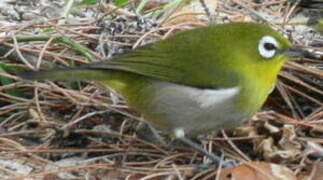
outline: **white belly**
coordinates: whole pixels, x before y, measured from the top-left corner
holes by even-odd
[[[154,97],[152,101],[148,102],[149,107],[149,111],[143,112],[146,119],[154,125],[172,132],[176,129],[180,129],[184,130],[185,134],[194,135],[202,134],[207,132],[235,126],[244,119],[242,114],[235,109],[234,102],[236,97],[239,92],[239,87],[236,87],[224,89],[202,89],[179,85],[167,82],[155,82],[153,86],[146,88],[151,88],[151,92],[153,91]]]

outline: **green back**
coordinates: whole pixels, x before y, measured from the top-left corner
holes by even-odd
[[[229,87],[237,85],[247,70],[249,74],[253,74],[259,71],[265,70],[281,64],[282,59],[272,60],[265,59],[259,55],[257,48],[259,41],[264,35],[270,35],[276,38],[285,49],[290,46],[289,42],[274,30],[265,25],[253,23],[231,23],[227,24],[217,25],[178,33],[167,39],[145,46],[134,51],[103,63],[98,63],[86,65],[85,68],[96,69],[113,69],[130,72],[167,81],[188,85],[200,87]],[[256,68],[262,68],[261,70]]]

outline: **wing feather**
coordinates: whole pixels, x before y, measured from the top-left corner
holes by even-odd
[[[211,27],[203,29],[203,28],[178,33],[171,38],[169,38],[150,44],[105,62],[85,65],[85,68],[105,70],[116,70],[125,71],[142,75],[149,77],[189,86],[214,88],[223,87],[232,87],[237,85],[238,81],[238,77],[236,73],[231,71],[229,68],[225,69],[225,68],[229,62],[221,61],[222,54],[218,54],[224,51],[216,51],[212,49],[226,48],[223,42],[225,40],[220,36],[216,35],[217,31]],[[231,79],[231,81],[225,81],[225,79]]]

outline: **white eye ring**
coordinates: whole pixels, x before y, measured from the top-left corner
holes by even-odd
[[[260,55],[265,58],[273,58],[276,53],[277,49],[281,48],[280,47],[279,44],[275,38],[271,36],[267,35],[265,36],[263,36],[259,42],[258,46],[258,50]]]

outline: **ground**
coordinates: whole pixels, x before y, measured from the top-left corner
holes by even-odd
[[[138,0],[109,2],[105,1],[78,1],[70,4],[63,0],[41,0],[37,1],[1,0],[0,6],[0,179],[162,179],[235,179],[253,179],[242,175],[258,174],[254,179],[277,179],[273,170],[277,166],[288,179],[311,179],[318,180],[323,167],[321,161],[323,154],[322,144],[323,128],[323,72],[322,49],[323,39],[318,22],[323,10],[312,8],[305,1],[279,0],[258,1],[246,0],[209,0],[186,3],[179,1]],[[224,161],[232,160],[232,165],[238,167],[223,169],[214,166],[206,169],[196,169],[195,164],[208,163],[207,159],[192,149],[180,146],[173,150],[165,150],[164,146],[138,137],[139,132],[138,127],[143,123],[140,114],[133,112],[119,95],[107,88],[90,81],[78,82],[24,82],[16,75],[16,71],[48,69],[54,67],[75,66],[96,61],[102,61],[149,43],[163,39],[177,32],[212,24],[245,21],[266,23],[286,36],[295,44],[308,48],[315,55],[287,62],[281,72],[275,89],[261,111],[242,127],[200,137],[202,146],[209,151],[222,157]],[[261,178],[262,172],[268,176]]]

